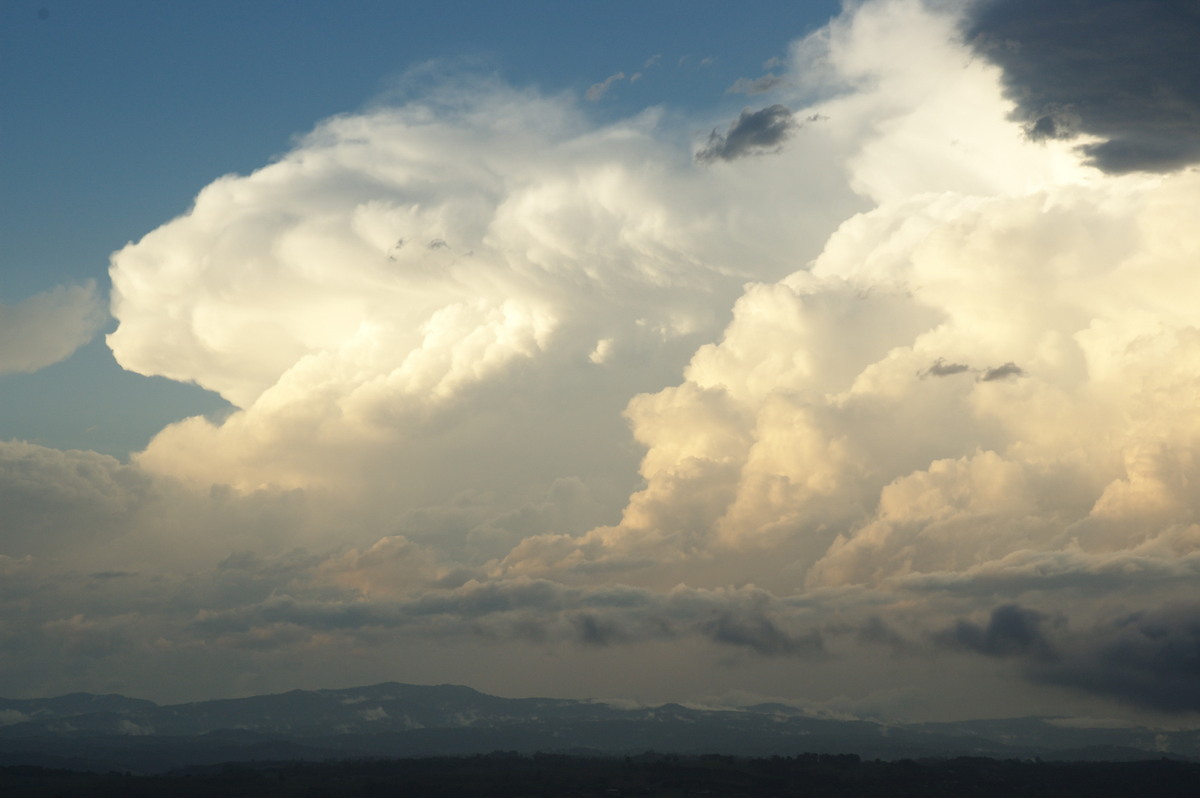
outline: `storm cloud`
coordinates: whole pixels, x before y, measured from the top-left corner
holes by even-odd
[[[1089,626],[1068,624],[1064,618],[1051,619],[1039,612],[1011,604],[994,608],[986,626],[962,619],[934,636],[938,644],[969,650],[985,656],[1019,661],[1025,678],[1033,682],[1066,687],[1084,693],[1113,698],[1130,705],[1175,713],[1200,711],[1200,608],[1193,604],[1175,604],[1106,618]]]
[[[1111,174],[1140,170],[1162,172],[1176,170],[1200,160],[1200,57],[1195,44],[1200,35],[1200,7],[1189,0],[1065,0],[1048,4],[1036,0],[986,0],[977,5],[966,26],[966,36],[976,51],[1003,68],[1006,94],[1017,103],[1016,114],[1034,139],[1070,138],[1084,134],[1101,140],[1081,141],[1081,150],[1091,162]]]
[[[1042,670],[1034,670],[1035,679],[1115,698],[1122,701],[1173,713],[1200,712],[1200,607],[1193,605],[1178,605],[1137,612],[1112,620],[1091,630],[1079,650],[1061,664]]]

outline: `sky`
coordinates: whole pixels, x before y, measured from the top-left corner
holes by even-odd
[[[1034,0],[705,3],[97,3],[7,0],[0,8],[0,454],[0,696],[117,692],[167,702],[390,681],[465,684],[490,693],[732,706],[776,699],[824,716],[900,721],[1039,715],[1101,723],[1200,726],[1200,506],[1194,486],[1200,478],[1200,230],[1193,221],[1200,194],[1200,5],[1186,0]]]

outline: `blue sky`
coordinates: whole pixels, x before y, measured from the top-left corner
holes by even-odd
[[[1022,1],[867,0],[837,3],[3,3],[0,12],[0,507],[0,696],[115,691],[167,701],[385,681],[453,682],[504,695],[596,696],[723,705],[781,699],[816,713],[910,721],[1035,713],[1175,726],[1197,724],[1195,578],[1200,572],[1200,469],[1197,196],[1200,133],[1193,8],[1166,0]]]

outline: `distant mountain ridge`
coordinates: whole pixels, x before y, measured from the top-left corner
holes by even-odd
[[[897,725],[815,718],[784,704],[762,704],[730,710],[694,709],[676,704],[630,709],[599,702],[543,698],[508,699],[492,696],[464,686],[387,683],[355,688],[305,691],[169,705],[117,695],[74,694],[47,699],[0,699],[0,764],[30,763],[90,769],[153,772],[189,765],[241,760],[395,757],[483,753],[498,750],[606,755],[647,752],[794,755],[800,753],[856,753],[868,760],[971,755],[1001,758],[1156,758],[1167,754],[1184,759],[1200,754],[1200,731],[1160,732],[1145,729],[1071,728],[1043,718]]]

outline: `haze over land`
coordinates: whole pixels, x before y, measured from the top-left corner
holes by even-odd
[[[1029,714],[1195,727],[1200,709],[1197,484],[1200,474],[1200,269],[1196,4],[1160,0],[937,2],[872,0],[815,20],[782,52],[761,52],[762,70],[732,77],[707,106],[673,104],[670,94],[617,114],[604,105],[702,59],[652,50],[578,88],[509,81],[501,71],[458,62],[415,64],[369,105],[324,119],[261,167],[199,184],[188,212],[133,231],[103,269],[0,307],[0,389],[69,355],[99,332],[124,370],[202,387],[228,405],[168,424],[124,460],[77,443],[55,448],[0,430],[0,694],[23,698],[87,690],[171,701],[387,681],[465,684],[498,695],[678,701],[713,707],[779,700],[834,717],[934,720]]]

